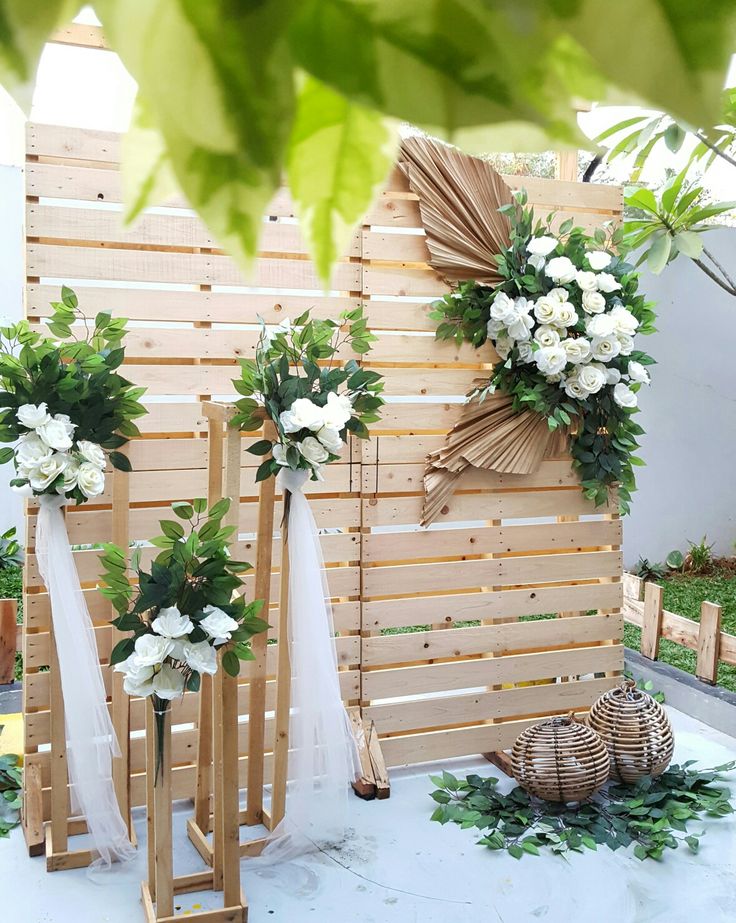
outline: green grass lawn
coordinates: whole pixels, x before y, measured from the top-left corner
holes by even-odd
[[[11,567],[9,568],[0,569],[0,598],[14,598],[18,600],[18,605],[17,620],[19,624],[22,622],[22,567]],[[16,652],[15,675],[16,680],[20,680],[22,676],[21,653]]]
[[[679,575],[668,579],[656,581],[664,588],[663,603],[665,609],[698,622],[700,617],[700,605],[704,600],[722,605],[722,630],[736,636],[736,579],[730,571],[714,569],[713,574],[706,576]],[[659,660],[670,664],[691,674],[695,674],[696,652],[663,638],[660,643]],[[720,663],[718,673],[718,684],[732,691],[736,691],[736,667]],[[627,647],[640,650],[640,629],[635,626],[626,624],[624,632],[624,641]]]

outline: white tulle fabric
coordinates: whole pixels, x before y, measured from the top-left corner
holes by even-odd
[[[359,760],[348,717],[341,699],[331,610],[318,533],[309,504],[303,492],[308,472],[284,469],[278,476],[277,486],[290,496],[288,523],[289,578],[289,635],[291,666],[291,698],[288,784],[285,817],[274,830],[258,862],[287,861],[305,852],[340,842],[346,836],[349,786],[359,773]]]
[[[129,840],[126,825],[121,817],[112,782],[112,757],[121,755],[106,704],[106,697],[92,623],[81,588],[69,541],[62,509],[66,498],[42,494],[37,525],[36,548],[39,570],[49,593],[64,703],[69,779],[73,814],[85,816],[92,848],[98,855],[90,867],[95,871],[109,870],[112,862],[131,860],[136,853]]]

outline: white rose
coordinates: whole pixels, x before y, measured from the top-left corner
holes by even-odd
[[[326,405],[322,409],[322,416],[324,424],[337,430],[342,430],[353,414],[353,410],[351,400],[347,394],[339,394],[332,392],[328,394]]]
[[[298,398],[292,404],[289,410],[280,413],[280,422],[285,432],[292,433],[304,429],[318,430],[324,423],[323,410],[308,398]]]
[[[555,315],[552,323],[556,326],[562,328],[570,327],[576,324],[578,320],[578,316],[573,305],[569,302],[557,303]]]
[[[491,318],[487,324],[487,337],[491,339],[495,338],[498,335],[505,329],[504,323],[500,321]]]
[[[66,456],[56,453],[49,458],[44,459],[30,471],[29,476],[30,484],[34,491],[40,492],[46,490],[64,471],[66,467]]]
[[[621,374],[619,370],[614,367],[603,365],[599,366],[603,370],[606,377],[606,385],[617,384],[621,379]]]
[[[554,300],[561,303],[567,302],[569,299],[569,294],[566,289],[562,288],[553,288],[548,292],[546,297]]]
[[[529,256],[527,260],[527,265],[532,267],[536,270],[541,270],[545,265],[546,261],[544,256],[538,254],[534,254]]]
[[[213,675],[217,672],[217,654],[215,648],[207,641],[202,641],[197,643],[184,645],[182,654],[182,658],[191,669],[199,673],[203,673]]]
[[[650,383],[650,376],[646,368],[641,363],[632,360],[628,364],[628,374],[631,380],[639,383],[648,384]]]
[[[597,290],[597,279],[596,274],[590,271],[579,270],[576,275],[576,281],[579,288],[585,292],[592,292]]]
[[[620,406],[624,408],[635,408],[638,403],[636,394],[631,390],[629,386],[623,383],[619,383],[614,386],[613,393],[614,401]]]
[[[531,342],[527,341],[517,343],[517,348],[519,356],[519,360],[521,363],[528,364],[534,361],[534,350]]]
[[[64,471],[64,477],[63,488],[58,492],[69,493],[75,489],[78,485],[78,475],[80,466],[78,460],[72,456],[65,455],[66,465]]]
[[[46,444],[57,451],[65,451],[72,447],[73,441],[67,430],[66,424],[62,421],[52,419],[47,422],[42,424],[37,427],[36,431]]]
[[[567,377],[564,386],[565,393],[570,397],[577,400],[585,400],[589,394],[582,386],[579,381],[577,374],[575,374]]]
[[[47,410],[47,404],[44,402],[37,405],[31,404],[25,404],[20,406],[16,413],[17,418],[20,423],[30,429],[34,429],[51,421],[51,417]]]
[[[534,315],[539,323],[543,325],[551,325],[554,320],[559,302],[558,300],[547,295],[539,297],[534,305]]]
[[[74,432],[77,427],[77,424],[71,422],[71,418],[65,414],[55,414],[53,418],[56,421],[61,423],[65,426],[67,433],[70,437],[74,437]]]
[[[90,463],[103,470],[106,465],[106,457],[104,452],[100,446],[87,440],[80,440],[77,444],[78,450],[84,459]]]
[[[598,290],[606,293],[610,293],[615,291],[621,289],[621,285],[611,273],[602,272],[598,274],[597,280]]]
[[[567,354],[568,361],[574,364],[579,364],[586,361],[590,355],[591,351],[591,345],[589,341],[582,337],[577,338],[568,338],[564,340],[560,344]]]
[[[596,394],[605,384],[605,375],[598,366],[592,364],[580,366],[578,370],[578,381],[581,387],[589,394]]]
[[[160,665],[171,652],[173,648],[173,643],[171,639],[154,634],[147,633],[138,637],[135,643],[135,654],[138,665],[142,667]]]
[[[550,376],[554,376],[562,371],[567,363],[567,354],[563,347],[559,346],[543,347],[536,351],[535,356],[535,360],[537,367],[542,374]]]
[[[605,298],[599,291],[584,291],[582,298],[583,309],[588,313],[593,314],[597,314],[602,312],[605,310],[606,304]]]
[[[316,433],[317,437],[324,447],[332,454],[339,454],[343,446],[343,441],[340,437],[338,429],[330,426],[325,426]]]
[[[508,319],[516,316],[516,313],[514,301],[502,292],[498,292],[495,296],[490,309],[490,313],[491,319],[505,324]]]
[[[214,641],[215,644],[221,644],[230,640],[232,632],[238,629],[238,622],[225,613],[223,610],[211,605],[206,605],[203,610],[206,614],[205,618],[201,620],[199,624]]]
[[[596,250],[598,251],[587,251],[586,256],[589,264],[593,270],[598,271],[605,269],[610,263],[612,259],[611,255],[605,251]]]
[[[494,347],[500,359],[506,360],[508,357],[514,344],[510,338],[506,336],[498,336],[494,342]]]
[[[620,344],[617,338],[613,336],[597,337],[591,341],[592,356],[596,360],[602,362],[607,362],[619,355],[620,351]]]
[[[531,238],[527,245],[527,252],[534,255],[539,255],[546,258],[558,245],[559,241],[555,238],[551,236],[540,236]]]
[[[105,477],[101,470],[96,466],[89,462],[83,462],[79,467],[77,474],[77,481],[79,488],[83,495],[89,499],[96,497],[103,493],[105,485]]]
[[[610,313],[611,318],[614,323],[614,330],[617,334],[633,336],[638,328],[639,322],[630,310],[618,304]]]
[[[308,436],[297,445],[298,450],[308,463],[313,466],[319,465],[326,461],[329,453],[322,445],[316,437]]]
[[[554,327],[547,325],[539,325],[534,334],[534,338],[542,347],[556,346],[560,344],[560,337],[559,333]]]
[[[154,632],[166,638],[177,639],[189,634],[193,630],[194,626],[192,622],[188,616],[182,614],[176,605],[162,608],[155,619],[151,624],[151,627]]]
[[[516,315],[507,322],[507,329],[509,337],[517,341],[525,341],[529,339],[531,334],[531,330],[534,326],[534,318],[529,314],[533,304],[524,297],[518,297],[515,302],[515,309]]]
[[[24,472],[23,476],[28,476],[28,472],[39,464],[44,460],[48,459],[52,456],[53,452],[35,433],[30,433],[21,437],[18,442],[15,452],[16,459],[19,469]]]
[[[599,314],[587,319],[586,320],[586,331],[589,336],[594,338],[601,337],[607,337],[614,333],[614,322],[609,314]]]
[[[288,466],[288,463],[286,459],[287,447],[281,443],[275,443],[272,448],[272,455],[274,460],[281,466]]]
[[[634,346],[634,341],[632,337],[626,334],[618,334],[617,338],[620,345],[620,355],[627,356],[633,352]]]
[[[153,694],[153,682],[154,670],[153,666],[141,666],[137,662],[125,671],[123,686],[124,690],[128,695],[146,697]],[[125,663],[127,664],[131,659],[135,660],[135,654],[133,658],[129,658]],[[124,664],[118,664],[115,669],[117,669]]]
[[[183,674],[178,670],[169,664],[163,664],[161,668],[153,677],[153,691],[160,699],[171,700],[183,694],[184,690],[185,682]]]
[[[548,262],[545,268],[545,274],[556,282],[563,284],[571,282],[575,279],[577,270],[573,263],[569,258],[563,256],[561,257],[555,257]]]

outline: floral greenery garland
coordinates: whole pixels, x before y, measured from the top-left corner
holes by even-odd
[[[634,346],[633,335],[654,333],[652,307],[637,290],[638,275],[632,266],[614,252],[621,239],[620,230],[610,234],[599,228],[591,237],[568,218],[554,235],[550,228],[551,214],[545,222],[535,221],[533,209],[525,207],[526,193],[516,193],[516,203],[501,208],[511,221],[511,245],[496,258],[502,282],[492,287],[469,281],[433,304],[430,317],[438,321],[437,339],[466,340],[477,347],[490,339],[502,361],[496,365],[488,385],[473,395],[480,400],[499,389],[511,397],[515,411],[531,410],[546,417],[550,429],[571,426],[570,450],[585,493],[597,506],[607,503],[610,489],[617,487],[621,512],[627,512],[635,485],[634,467],[645,463],[634,454],[642,429],[632,418],[638,406],[637,390],[650,379],[647,369],[655,360]]]
[[[321,467],[337,459],[349,432],[361,438],[368,438],[367,424],[379,419],[378,409],[385,403],[380,395],[383,388],[382,376],[378,372],[362,369],[354,359],[336,368],[333,361],[341,348],[348,345],[357,354],[367,353],[376,337],[368,331],[363,308],[342,312],[337,320],[312,319],[308,310],[292,323],[287,319],[274,328],[263,323],[255,358],[240,360],[242,378],[235,382],[236,389],[244,397],[236,403],[239,412],[232,422],[245,431],[257,430],[262,423],[258,410],[262,405],[276,426],[278,437],[276,442],[266,439],[258,441],[247,450],[258,456],[272,455],[259,466],[256,476],[257,482],[276,474],[281,467],[308,471],[312,480],[322,480]]]
[[[505,795],[497,790],[498,778],[468,775],[464,781],[447,772],[429,778],[437,788],[430,795],[438,805],[431,819],[442,824],[453,822],[465,829],[474,828],[484,833],[478,843],[496,851],[503,850],[518,860],[526,854],[540,855],[540,847],[547,847],[554,854],[595,850],[599,844],[614,850],[634,844],[634,855],[640,860],[662,858],[665,849],[676,849],[683,840],[692,853],[698,851],[702,834],[688,831],[688,823],[704,815],[715,818],[733,813],[729,789],[712,783],[722,780],[721,774],[736,769],[736,760],[704,771],[693,769],[692,759],[681,766],[674,765],[658,778],[645,777],[635,784],[609,784],[591,799],[575,806],[549,802],[534,798],[518,785]]]
[[[134,633],[115,644],[110,661],[124,676],[124,690],[131,696],[153,697],[160,744],[162,723],[170,701],[188,690],[198,691],[202,674],[216,674],[218,649],[223,648],[222,666],[229,675],[238,676],[241,660],[253,660],[250,641],[253,635],[266,629],[268,624],[258,617],[263,600],[247,603],[239,592],[244,585],[240,575],[251,568],[251,564],[231,559],[228,546],[236,527],[221,525],[231,505],[228,497],[217,502],[207,512],[207,501],[200,498],[190,502],[173,503],[172,510],[189,528],[174,520],[161,520],[162,535],[151,540],[151,544],[162,549],[147,571],[140,566],[140,548],[136,548],[130,568],[137,574],[137,587],[128,576],[124,550],[113,544],[105,544],[101,562],[104,568],[100,593],[110,600],[118,615],[111,623],[119,630]]]
[[[0,448],[0,465],[13,459],[17,474],[10,485],[27,495],[63,494],[80,504],[101,494],[104,489],[107,458],[116,469],[132,470],[127,456],[117,450],[140,433],[133,420],[147,413],[139,399],[146,389],[135,387],[116,371],[123,362],[126,320],[98,312],[93,324],[82,314],[76,294],[64,285],[61,302],[51,303],[54,311],[47,325],[54,339],[31,329],[27,321],[0,324],[0,442],[16,442],[16,448]],[[85,326],[72,325],[80,319]]]

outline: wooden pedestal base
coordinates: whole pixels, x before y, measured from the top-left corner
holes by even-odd
[[[88,867],[96,858],[96,853],[89,849],[75,850],[54,850],[53,843],[53,834],[51,825],[47,825],[45,831],[45,845],[46,867],[48,872]],[[67,838],[87,833],[87,824],[82,820],[70,820],[67,824]],[[137,847],[137,839],[135,830],[131,827],[130,840],[133,847]]]
[[[390,798],[390,782],[383,757],[377,732],[373,721],[364,721],[359,708],[354,706],[347,709],[348,714],[361,765],[361,777],[351,784],[356,795],[364,800],[385,799]]]
[[[232,907],[226,907],[187,914],[185,918],[204,923],[247,923],[248,912],[245,897],[241,890],[240,897],[240,903]],[[173,878],[173,893],[178,894],[211,889],[212,885],[213,871]],[[171,915],[157,918],[155,904],[147,881],[141,883],[141,898],[146,923],[179,923],[184,918],[180,915]]]

